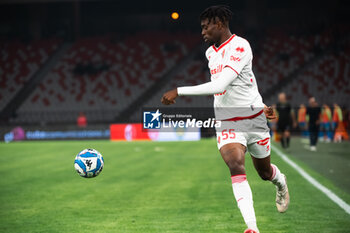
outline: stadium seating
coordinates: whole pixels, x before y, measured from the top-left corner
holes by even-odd
[[[38,114],[44,122],[71,122],[75,120],[79,112],[86,112],[89,120],[94,121],[104,120],[111,121],[123,109],[127,106],[170,69],[198,43],[198,37],[191,34],[141,33],[126,37],[121,42],[114,42],[113,37],[107,36],[81,39],[75,42],[69,50],[49,73],[18,111],[19,115],[15,122],[32,121],[27,116]],[[94,114],[94,112],[110,112],[110,114]],[[78,66],[84,67],[80,72]]]
[[[319,103],[325,103],[331,105],[337,103],[342,106],[348,104],[348,99],[344,96],[350,96],[350,82],[349,78],[350,66],[350,62],[349,51],[342,51],[337,54],[333,53],[324,57],[296,78],[291,85],[287,86],[284,90],[288,94],[292,104],[296,106],[302,103],[306,104],[311,96],[315,96]]]
[[[297,34],[288,35],[285,29],[270,29],[260,42],[258,45],[251,45],[257,48],[254,52],[253,68],[259,85],[260,90],[266,89],[278,83],[291,74],[311,59],[318,55],[317,52],[326,48],[332,41],[332,37],[328,29],[317,34],[307,34],[305,35],[301,34],[295,35]]]
[[[60,40],[56,39],[52,39],[48,40],[42,40],[29,43],[25,43],[18,41],[1,41],[0,44],[1,53],[0,60],[0,110],[4,108],[7,104],[31,77],[58,47]]]
[[[305,37],[308,38],[309,44],[314,45],[314,48],[309,47],[309,51],[312,53],[311,57],[317,57],[314,62],[307,66],[303,72],[297,74],[289,84],[279,90],[286,93],[292,105],[297,106],[308,103],[308,99],[312,96],[316,97],[316,100],[321,104],[325,103],[331,105],[337,103],[343,106],[349,106],[346,96],[350,96],[350,83],[349,79],[350,59],[350,41],[348,32],[350,28],[342,26],[339,27],[322,31],[321,33],[314,33]],[[338,33],[345,35],[341,38],[346,41],[340,42],[345,45],[338,48],[339,40],[335,41],[334,39]],[[266,103],[271,104],[277,102],[277,96],[266,100]],[[304,64],[309,60],[305,60],[300,65]],[[323,50],[324,54],[319,53]]]
[[[80,111],[85,113],[89,121],[98,122],[112,121],[118,114],[135,100],[155,82],[170,70],[200,42],[200,37],[196,34],[157,32],[144,32],[126,36],[118,42],[112,35],[86,38],[77,40],[58,62],[27,100],[19,109],[17,118],[12,121],[19,122],[74,122]],[[349,69],[349,48],[337,52],[330,46],[335,44],[334,36],[329,29],[308,33],[293,33],[287,34],[285,29],[269,29],[266,33],[251,44],[254,53],[253,68],[261,94],[273,85],[278,84],[287,77],[293,80],[279,90],[286,92],[293,105],[297,106],[301,103],[306,103],[309,96],[315,96],[320,102],[345,104],[342,98],[350,93],[348,77]],[[161,106],[160,99],[164,92],[178,86],[196,85],[210,80],[207,63],[203,53],[194,58],[168,82],[155,92],[152,98],[142,105],[147,106]],[[177,107],[211,107],[213,102],[213,96],[204,97],[182,97],[177,100]],[[263,100],[269,105],[277,101],[277,95]],[[305,65],[305,71],[297,73],[295,77],[289,76]],[[139,119],[138,116],[132,116],[131,120]],[[322,93],[327,93],[326,98]],[[329,51],[324,55],[325,50]]]
[[[161,106],[160,100],[162,95],[165,91],[173,89],[179,86],[185,86],[196,85],[210,81],[210,75],[207,66],[207,62],[202,59],[194,59],[186,65],[185,69],[181,70],[178,74],[173,77],[170,82],[163,86],[161,90],[154,95],[144,106]],[[203,107],[212,107],[213,101],[213,96],[185,96],[177,99],[176,107],[186,107],[190,106]]]

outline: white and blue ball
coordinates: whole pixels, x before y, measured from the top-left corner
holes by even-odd
[[[104,165],[104,161],[102,156],[97,150],[93,149],[85,149],[79,153],[76,157],[74,163],[75,170],[77,171],[79,175],[85,178],[89,178],[96,177],[102,170]]]

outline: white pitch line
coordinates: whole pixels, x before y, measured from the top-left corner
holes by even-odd
[[[314,186],[322,192],[331,200],[344,210],[346,213],[350,214],[350,205],[348,204],[339,197],[329,189],[324,186],[321,184],[306,172],[299,166],[294,162],[287,157],[288,156],[279,150],[279,149],[272,145],[274,151],[287,163],[292,167],[303,177]]]

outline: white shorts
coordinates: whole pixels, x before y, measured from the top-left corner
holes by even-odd
[[[270,145],[270,138],[269,129],[267,125],[266,118],[264,114],[263,114],[255,118],[236,121],[222,121],[221,127],[216,128],[217,141],[217,145],[219,150],[223,146],[230,143],[239,143],[247,147],[248,151],[253,157],[258,158],[264,158],[270,155],[271,150]]]

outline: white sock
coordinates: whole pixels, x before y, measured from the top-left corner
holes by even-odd
[[[245,174],[243,175],[239,175],[231,176],[232,182],[233,192],[239,208],[245,222],[249,229],[250,228],[257,229],[255,213],[253,205],[253,202],[252,193]]]
[[[280,189],[282,189],[286,185],[284,177],[283,178],[282,174],[276,165],[272,164],[271,163],[272,170],[273,168],[273,173],[270,180],[272,180],[270,181]]]

